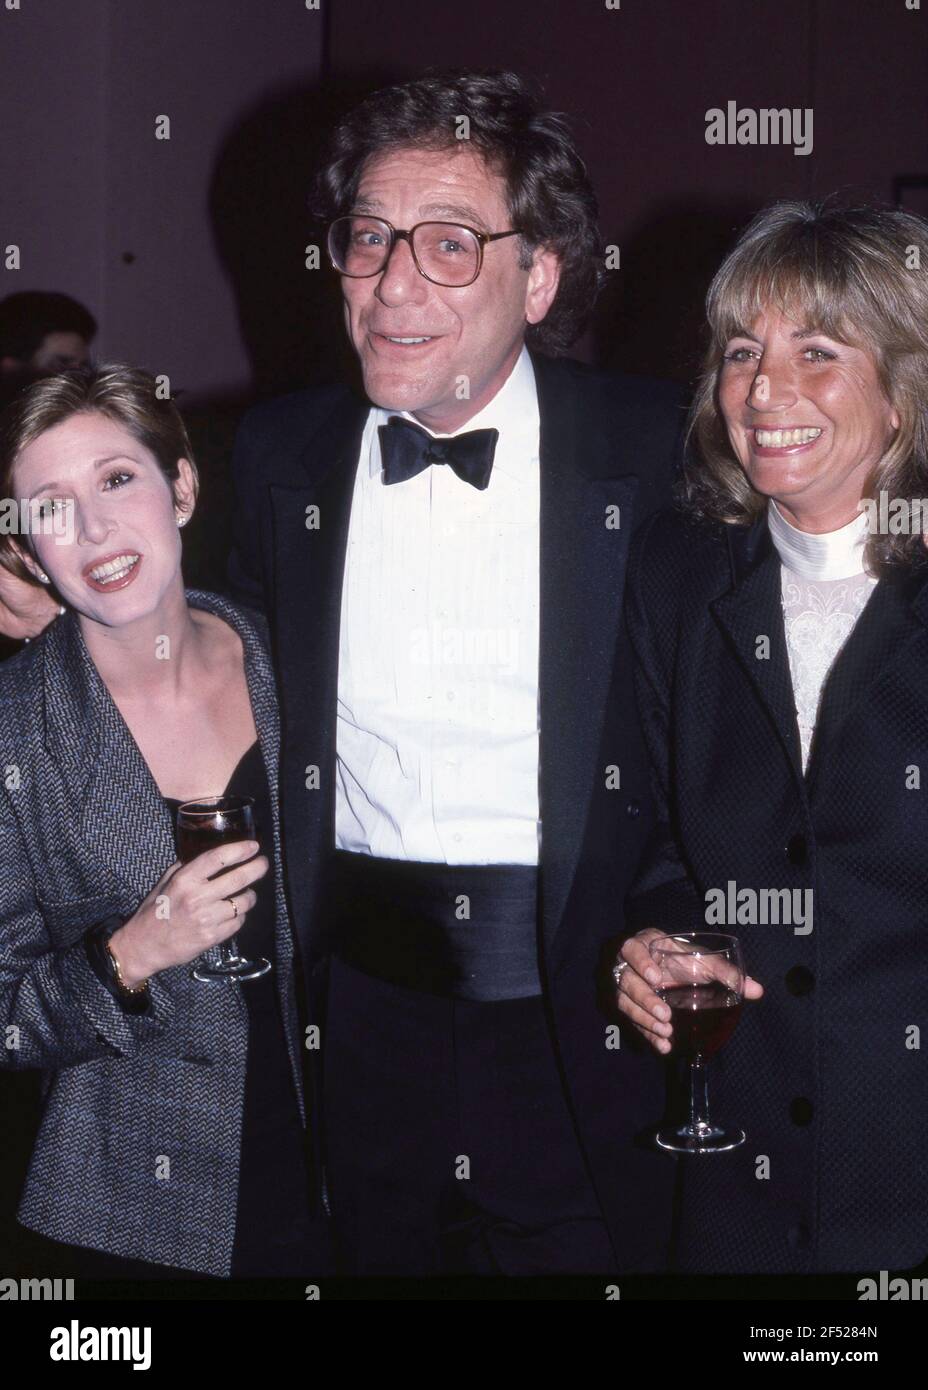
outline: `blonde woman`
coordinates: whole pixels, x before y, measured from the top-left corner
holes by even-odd
[[[684,1156],[678,1267],[689,1271],[793,1273],[911,1267],[928,1256],[928,1206],[923,1195],[928,1075],[920,1043],[927,989],[928,819],[928,576],[920,502],[928,496],[928,229],[922,219],[891,208],[783,203],[759,213],[725,261],[708,292],[711,346],[692,414],[694,451],[684,508],[644,526],[630,571],[629,620],[638,663],[638,689],[659,795],[660,823],[630,907],[639,932],[625,943],[619,968],[619,1006],[661,1055],[672,1047],[672,1029],[648,946],[658,932],[703,929],[738,935],[751,979],[737,1030],[713,1065],[715,1118],[743,1128],[748,1141],[730,1152]]]

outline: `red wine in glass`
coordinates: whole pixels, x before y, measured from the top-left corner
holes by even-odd
[[[728,1041],[736,1028],[743,1005],[744,973],[738,938],[720,933],[692,932],[660,937],[650,941],[649,952],[662,977],[656,991],[671,1009],[672,1050],[686,1061],[689,1072],[689,1118],[683,1126],[659,1129],[655,1139],[659,1147],[675,1153],[716,1153],[732,1149],[746,1141],[743,1129],[723,1126],[710,1120],[706,1064]]]
[[[742,1002],[740,996],[723,984],[709,983],[692,986],[678,985],[658,991],[670,1008],[674,1051],[688,1059],[696,1057],[708,1058],[714,1056],[730,1038],[740,1017]]]
[[[178,807],[176,840],[179,860],[185,864],[217,846],[255,839],[253,799],[249,797],[213,796],[183,803]],[[218,944],[219,963],[211,964],[203,956],[190,972],[199,983],[238,982],[259,978],[272,969],[270,962],[262,957],[252,962],[239,954],[237,934]],[[226,870],[222,870],[212,878],[220,877]]]

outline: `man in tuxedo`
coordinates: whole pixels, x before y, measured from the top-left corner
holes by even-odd
[[[543,110],[513,73],[430,76],[373,93],[337,125],[316,189],[366,399],[338,386],[305,391],[257,407],[243,420],[234,455],[238,518],[229,576],[234,597],[266,610],[273,630],[283,709],[282,809],[289,889],[321,1042],[315,1055],[326,1193],[348,1273],[367,1274],[612,1272],[661,1268],[669,1218],[672,1163],[635,1139],[659,1117],[663,1096],[659,1064],[625,1047],[597,1002],[597,987],[652,817],[646,759],[639,740],[621,608],[628,545],[637,522],[666,501],[682,417],[676,387],[607,375],[556,357],[577,335],[594,301],[602,264],[593,191],[563,118]]]
[[[628,545],[637,523],[666,502],[683,419],[678,391],[665,383],[606,375],[561,357],[589,316],[603,270],[594,194],[568,128],[513,74],[459,73],[427,77],[373,93],[337,125],[316,189],[332,262],[342,281],[345,324],[363,375],[364,397],[343,386],[310,389],[258,406],[243,419],[233,452],[237,510],[228,584],[232,595],[269,616],[282,701],[281,800],[287,887],[308,985],[310,1058],[323,1200],[332,1212],[344,1270],[358,1274],[546,1274],[660,1270],[669,1234],[672,1162],[640,1137],[663,1108],[662,1063],[619,1038],[609,971],[623,927],[622,904],[653,821],[648,766],[638,729],[622,606]]]

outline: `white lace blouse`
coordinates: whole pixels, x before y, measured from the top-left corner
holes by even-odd
[[[815,534],[799,531],[782,516],[771,498],[768,507],[768,523],[772,539],[781,561],[781,584],[786,640],[802,751],[803,769],[807,765],[823,687],[828,673],[867,603],[877,581],[865,571],[863,553],[868,534],[868,519],[865,512],[837,531]]]

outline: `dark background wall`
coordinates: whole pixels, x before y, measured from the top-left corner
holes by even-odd
[[[631,371],[689,377],[704,290],[736,228],[760,206],[776,198],[819,196],[837,189],[890,200],[897,175],[928,172],[928,5],[911,12],[902,0],[625,0],[613,11],[597,0],[470,0],[465,23],[459,6],[389,6],[408,21],[384,26],[379,0],[353,0],[333,6],[328,62],[334,75],[414,74],[425,66],[453,60],[467,66],[509,66],[542,78],[551,106],[571,114],[600,200],[604,240],[621,248],[621,269],[581,354]],[[814,147],[807,157],[779,147],[710,146],[705,143],[705,112],[732,100],[751,108],[814,108]]]
[[[0,294],[31,288],[63,290],[86,302],[101,322],[96,354],[166,372],[190,424],[203,478],[202,504],[186,536],[188,582],[220,583],[229,525],[228,454],[239,413],[254,396],[280,392],[340,371],[344,358],[332,283],[326,272],[304,270],[304,247],[311,233],[304,202],[315,149],[332,108],[371,84],[417,74],[427,66],[512,67],[542,80],[551,106],[569,113],[600,197],[604,240],[620,247],[621,265],[577,354],[632,372],[691,378],[698,350],[704,288],[736,229],[761,205],[775,198],[817,196],[837,189],[892,201],[898,190],[913,209],[924,213],[928,170],[928,5],[904,0],[624,0],[614,9],[601,0],[469,0],[466,5],[425,5],[419,0],[322,0],[318,11],[296,0],[19,0],[19,9],[0,8]],[[807,158],[780,147],[707,146],[704,113],[731,100],[741,107],[813,108],[814,148]],[[34,1079],[4,1075],[0,1077],[0,1275],[8,1254],[3,1235],[15,1206],[38,1110]],[[154,139],[158,115],[171,116],[171,140]],[[21,270],[8,269],[9,246],[20,247]]]
[[[20,11],[0,10],[0,208],[0,244],[21,246],[22,269],[0,269],[0,294],[31,287],[60,288],[86,301],[101,322],[97,352],[166,372],[188,409],[284,390],[338,369],[328,272],[305,270],[303,251],[311,232],[304,202],[318,138],[333,108],[356,90],[439,66],[511,67],[541,79],[551,106],[569,113],[599,194],[604,238],[621,249],[621,267],[578,354],[630,370],[687,378],[691,373],[705,285],[736,228],[760,205],[775,198],[815,196],[837,189],[892,200],[897,177],[928,174],[928,9],[899,0],[627,0],[613,10],[602,0],[470,0],[466,6],[427,6],[412,0],[321,0],[321,10],[307,10],[305,0],[144,0],[20,0]],[[808,157],[778,146],[708,146],[704,113],[731,100],[741,107],[813,108],[814,148]],[[156,116],[171,116],[171,140],[155,139]]]
[[[21,11],[0,10],[0,118],[4,132],[0,166],[1,241],[21,246],[22,270],[0,274],[0,294],[31,288],[58,288],[86,302],[100,321],[99,354],[169,373],[175,392],[200,393],[251,388],[252,365],[239,312],[239,296],[219,251],[224,222],[237,208],[212,207],[213,178],[222,152],[258,109],[273,110],[284,92],[315,87],[321,68],[325,18],[297,3],[268,4],[261,0],[142,0],[21,0]],[[242,208],[260,205],[266,234],[252,244],[247,268],[255,281],[277,274],[273,236],[275,213],[268,176],[251,168],[239,191]],[[285,152],[292,133],[282,123],[264,153],[270,167]],[[170,117],[170,139],[156,139],[156,118]]]

